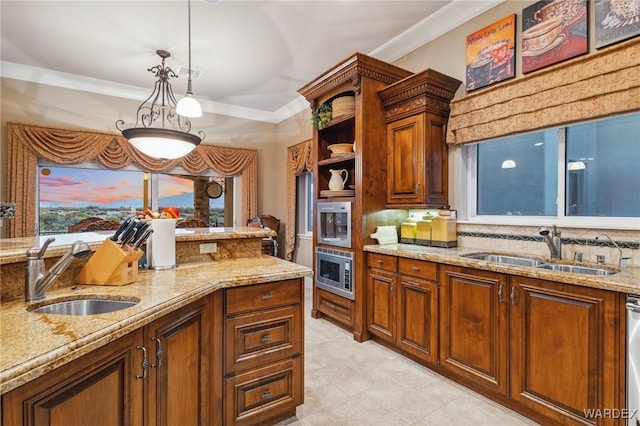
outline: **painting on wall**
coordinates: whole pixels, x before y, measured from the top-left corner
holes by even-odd
[[[512,14],[486,27],[467,36],[466,41],[466,87],[469,92],[515,76],[515,41],[516,15]]]
[[[596,0],[595,5],[595,40],[596,48],[600,48],[624,40],[631,38],[640,34],[640,0]]]
[[[522,72],[527,73],[584,54],[588,52],[588,33],[587,0],[543,0],[523,9],[521,42],[522,46]]]

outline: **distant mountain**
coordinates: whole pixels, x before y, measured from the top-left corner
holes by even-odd
[[[89,206],[96,205],[105,208],[119,208],[123,207],[141,209],[141,201],[137,200],[122,200],[104,204],[100,204],[83,202],[70,204],[66,204],[54,202],[41,202],[40,206],[47,208],[63,207],[68,208],[85,208]],[[193,194],[189,193],[183,193],[183,194],[167,197],[163,197],[159,199],[159,206],[162,207],[172,206],[179,209],[184,207],[191,208],[193,207]],[[217,208],[224,208],[224,202],[223,197],[213,200],[212,207]]]

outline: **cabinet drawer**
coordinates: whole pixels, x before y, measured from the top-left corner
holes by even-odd
[[[225,314],[229,315],[266,308],[300,303],[302,299],[301,280],[288,280],[277,282],[231,288],[226,290],[226,299]]]
[[[377,254],[378,253],[368,253],[368,266],[374,268],[381,269],[393,272],[396,272],[397,264],[397,258],[393,256]]]
[[[238,316],[225,320],[225,374],[256,367],[302,353],[302,338],[301,309],[299,305],[294,307],[287,307]]]
[[[318,288],[316,288],[318,304],[317,305],[319,311],[341,323],[348,327],[353,327],[353,302],[349,300]]]
[[[436,263],[412,259],[400,258],[398,261],[398,272],[403,275],[411,275],[423,279],[433,281],[438,281],[438,266]]]
[[[295,415],[295,407],[303,402],[302,357],[287,360],[225,379],[224,416],[226,425],[245,425],[268,424],[270,419],[291,417],[283,414]]]

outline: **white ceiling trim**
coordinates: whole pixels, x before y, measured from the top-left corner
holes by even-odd
[[[369,54],[381,60],[392,62],[501,3],[506,0],[469,1],[465,0],[453,0],[450,4],[384,44]],[[142,102],[149,96],[151,89],[133,86],[30,66],[0,60],[0,76],[23,81],[122,98]],[[254,109],[216,102],[204,99],[199,99],[204,112],[245,119],[277,124],[306,109],[309,105],[305,98],[301,96],[274,112]]]

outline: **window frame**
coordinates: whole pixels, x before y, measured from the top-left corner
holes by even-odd
[[[458,214],[458,223],[477,224],[527,226],[549,226],[554,225],[571,228],[615,229],[634,230],[640,230],[640,217],[612,217],[590,216],[567,216],[565,210],[566,184],[566,129],[573,124],[535,130],[527,133],[555,130],[558,132],[557,196],[556,209],[556,214],[552,216],[521,216],[499,215],[477,215],[477,145],[486,141],[465,144],[460,151],[462,181],[460,199],[460,208]],[[606,120],[628,114],[621,115],[585,121],[576,124]],[[491,141],[498,141],[514,135],[491,139]],[[633,112],[632,114],[640,114],[639,112]]]

